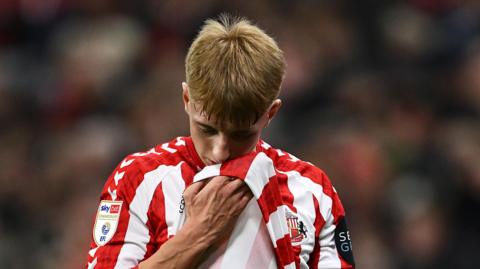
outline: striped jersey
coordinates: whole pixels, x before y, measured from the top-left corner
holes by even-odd
[[[139,262],[148,258],[181,228],[185,220],[185,211],[182,193],[192,183],[218,175],[224,175],[243,179],[255,195],[240,216],[230,237],[205,259],[199,268],[354,268],[351,241],[345,221],[345,212],[337,194],[330,181],[322,170],[260,140],[254,153],[221,164],[205,167],[196,152],[191,137],[179,137],[169,142],[158,146],[146,152],[130,154],[116,168],[108,179],[102,192],[93,229],[93,238],[88,256],[87,268],[136,268]]]

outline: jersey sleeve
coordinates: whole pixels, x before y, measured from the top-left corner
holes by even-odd
[[[94,222],[90,247],[88,254],[88,260],[86,268],[90,269],[97,268],[137,268],[139,262],[143,259],[145,252],[145,247],[149,239],[141,236],[135,236],[135,231],[143,231],[148,228],[147,223],[138,216],[142,215],[131,206],[132,201],[136,195],[136,191],[143,178],[143,174],[140,169],[139,160],[130,155],[121,162],[111,174],[106,182],[102,191]]]
[[[328,177],[321,171],[317,170],[313,177],[320,188],[316,189],[312,197],[314,204],[316,218],[314,223],[315,229],[315,245],[308,262],[310,268],[327,269],[346,269],[355,268],[350,232],[348,231],[345,215],[345,211],[338,194],[332,185]]]

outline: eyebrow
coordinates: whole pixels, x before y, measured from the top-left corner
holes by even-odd
[[[237,130],[234,130],[227,133],[234,134],[247,134],[252,133],[252,130],[250,129],[241,129]],[[197,120],[194,120],[194,122],[201,126],[201,127],[216,130],[218,130],[218,128],[212,126],[201,122]]]

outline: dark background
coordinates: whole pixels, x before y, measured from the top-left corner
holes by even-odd
[[[0,0],[0,268],[84,268],[99,194],[108,175],[126,154],[145,150],[181,135],[188,135],[187,118],[181,102],[181,83],[184,79],[184,58],[189,45],[204,20],[225,11],[248,17],[274,37],[285,52],[288,66],[282,94],[284,106],[264,137],[272,145],[314,163],[326,171],[340,195],[347,211],[358,267],[367,269],[480,268],[478,260],[480,177],[480,1],[445,0],[377,1],[373,0],[231,1],[210,0],[206,1],[32,0]]]

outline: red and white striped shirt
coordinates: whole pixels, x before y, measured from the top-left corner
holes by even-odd
[[[88,257],[87,268],[135,268],[139,262],[149,257],[155,252],[182,227],[185,217],[184,205],[182,199],[183,190],[194,182],[217,175],[226,175],[244,179],[256,199],[252,199],[240,216],[231,237],[201,264],[201,268],[354,268],[350,238],[344,219],[344,210],[337,194],[326,175],[320,169],[285,152],[274,148],[260,140],[257,145],[256,152],[222,164],[205,167],[195,151],[191,137],[180,137],[145,152],[129,155],[119,164],[107,181],[102,193],[93,231],[93,238]]]

